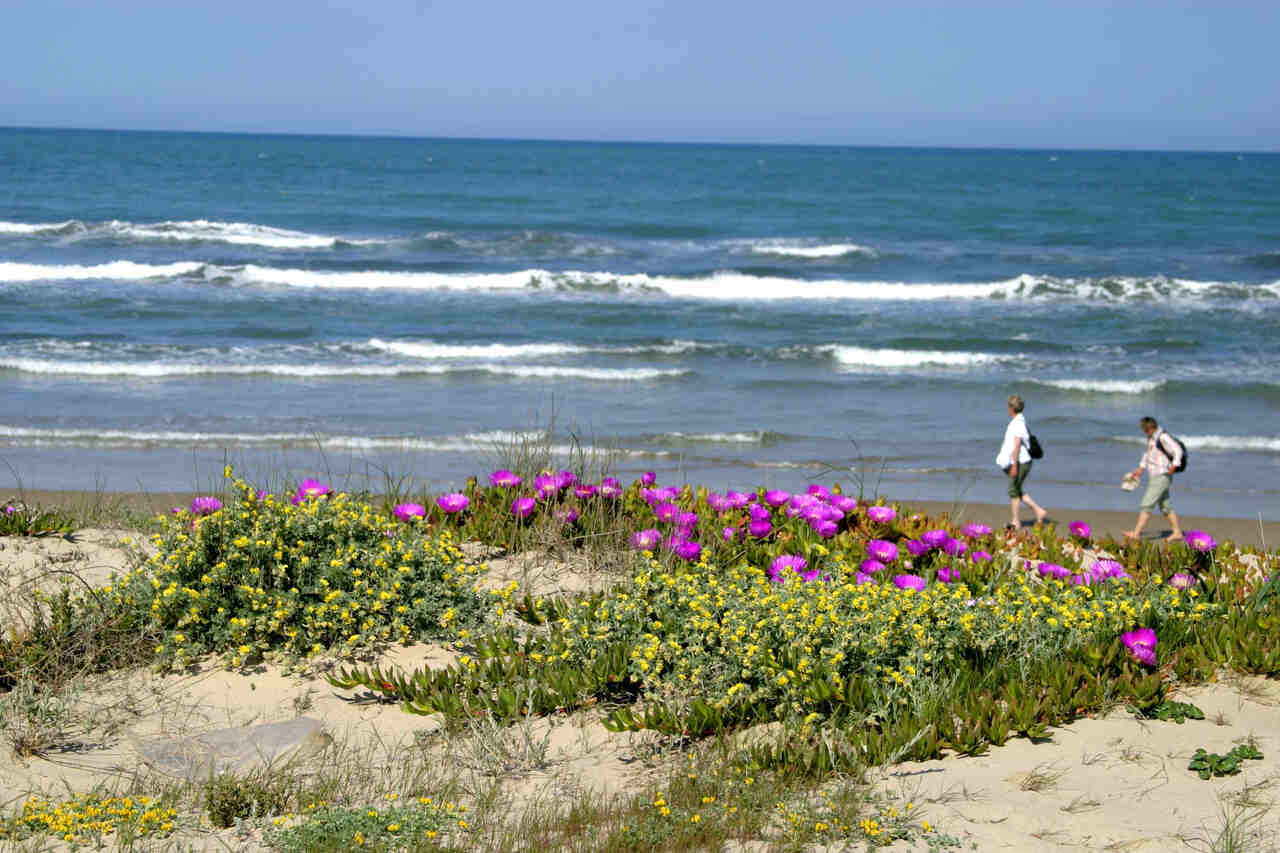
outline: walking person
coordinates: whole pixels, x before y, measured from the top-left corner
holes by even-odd
[[[1032,499],[1031,495],[1024,490],[1024,484],[1031,471],[1032,459],[1030,452],[1030,433],[1023,414],[1025,403],[1017,393],[1007,399],[1007,410],[1010,418],[996,462],[1008,476],[1008,494],[1010,501],[1011,521],[1007,529],[1018,529],[1020,525],[1019,509],[1022,502],[1034,511],[1037,524],[1043,522],[1048,513]]]
[[[1135,527],[1123,534],[1127,538],[1139,538],[1154,509],[1158,508],[1169,519],[1172,530],[1167,540],[1178,541],[1183,538],[1178,517],[1171,504],[1170,491],[1173,475],[1183,467],[1184,452],[1181,444],[1159,426],[1155,419],[1148,416],[1140,419],[1139,426],[1147,438],[1147,445],[1138,467],[1126,476],[1137,481],[1145,470],[1148,475],[1148,484],[1143,494]]]

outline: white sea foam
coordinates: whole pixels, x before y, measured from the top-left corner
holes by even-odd
[[[131,279],[199,275],[209,280],[245,286],[270,285],[308,289],[393,289],[409,291],[533,291],[659,294],[677,298],[728,302],[798,300],[917,301],[990,299],[1071,300],[1114,303],[1230,300],[1233,305],[1280,298],[1280,281],[1261,286],[1155,278],[1069,279],[1025,275],[1002,281],[975,283],[916,283],[830,279],[812,281],[781,277],[756,276],[729,271],[696,278],[576,271],[554,272],[537,268],[504,273],[448,273],[386,270],[330,271],[256,265],[222,266],[189,262],[153,266],[123,260],[91,266],[0,263],[0,282],[63,279]]]
[[[1270,436],[1191,435],[1176,434],[1187,448],[1212,451],[1231,451],[1280,452],[1280,437]],[[1139,435],[1112,436],[1115,441],[1134,444],[1145,444],[1147,440]]]
[[[375,338],[368,341],[368,346],[374,350],[421,359],[512,359],[570,355],[588,352],[588,348],[566,343],[520,344],[516,345],[500,344],[457,345],[431,342],[387,341]]]
[[[19,427],[0,424],[0,444],[31,446],[96,446],[119,447],[177,446],[258,447],[310,447],[337,450],[491,453],[498,442],[495,433],[485,433],[432,437],[327,435],[312,433],[240,433],[163,430],[129,430]],[[673,455],[667,451],[609,448],[610,453],[639,457],[664,457]],[[552,444],[547,448],[553,455],[567,457],[583,450],[582,446]]]
[[[1018,360],[1019,356],[984,353],[889,349],[875,349],[838,345],[823,347],[839,363],[847,366],[881,368],[896,368],[930,366],[963,367],[995,363],[1001,361]]]
[[[0,262],[0,282],[29,282],[45,280],[82,280],[93,279],[116,280],[141,280],[153,278],[168,278],[193,274],[201,270],[205,265],[197,262],[181,262],[159,265],[139,263],[125,260],[120,260],[91,266],[79,265],[48,265],[5,262]]]
[[[1033,379],[1033,382],[1062,390],[1092,393],[1137,394],[1149,393],[1165,385],[1166,380],[1123,380],[1077,379],[1055,380]]]
[[[807,246],[776,244],[753,244],[751,249],[754,253],[811,259],[818,259],[840,257],[847,255],[858,254],[872,256],[877,254],[874,249],[856,244],[838,244]]]
[[[371,243],[386,242],[379,240],[356,240],[315,234],[253,223],[200,220],[167,221],[152,223],[139,223],[117,220],[94,223],[88,223],[72,220],[60,223],[34,223],[0,222],[0,233],[30,235],[48,233],[71,233],[90,237],[104,235],[115,238],[144,241],[219,242],[236,245],[249,245],[280,249],[307,249],[332,248],[340,242],[357,243]]]
[[[160,378],[211,375],[268,375],[303,378],[348,377],[404,377],[418,375],[439,375],[475,372],[520,378],[561,379],[578,379],[598,381],[645,381],[676,377],[687,374],[688,370],[649,368],[606,368],[485,363],[460,366],[436,365],[366,365],[202,363],[79,361],[20,358],[0,358],[0,368],[34,374],[99,377],[124,376],[142,378]]]
[[[6,222],[0,221],[0,234],[15,234],[26,235],[59,231],[74,225],[74,221],[68,221],[60,223],[28,223]]]
[[[722,432],[700,433],[671,432],[664,435],[686,442],[709,443],[744,444],[762,444],[765,439],[765,433],[761,431],[753,432]]]

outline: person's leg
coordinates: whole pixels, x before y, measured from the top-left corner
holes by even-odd
[[[1016,529],[1020,526],[1019,509],[1020,498],[1014,497],[1010,499],[1011,520],[1009,526]]]
[[[1169,540],[1178,541],[1182,540],[1183,536],[1178,517],[1172,506],[1167,487],[1162,496],[1160,504],[1160,509],[1169,520],[1172,528]]]
[[[1125,531],[1123,535],[1127,538],[1140,538],[1143,529],[1147,523],[1150,517],[1150,512],[1144,509],[1139,512],[1136,523],[1133,529],[1129,531]]]
[[[1042,523],[1047,516],[1047,512],[1033,500],[1029,493],[1024,493],[1021,500],[1031,508],[1035,514],[1037,523]]]

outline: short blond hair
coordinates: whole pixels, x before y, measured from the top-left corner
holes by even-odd
[[[1019,395],[1015,393],[1010,395],[1007,401],[1007,405],[1013,412],[1018,413],[1024,412],[1025,404],[1023,398]]]

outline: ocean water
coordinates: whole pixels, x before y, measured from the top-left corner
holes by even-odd
[[[68,131],[7,129],[0,135],[0,488],[191,489],[216,481],[225,461],[258,478],[326,473],[355,487],[407,475],[440,489],[489,470],[520,440],[549,441],[564,458],[587,452],[623,476],[654,469],[665,482],[794,487],[813,480],[902,498],[1002,502],[1004,479],[994,465],[1009,392],[1020,392],[1047,455],[1033,470],[1030,490],[1046,506],[1128,508],[1135,500],[1117,485],[1142,452],[1137,418],[1153,414],[1189,446],[1191,464],[1175,485],[1175,504],[1185,513],[1280,516],[1280,155],[624,144]]]

